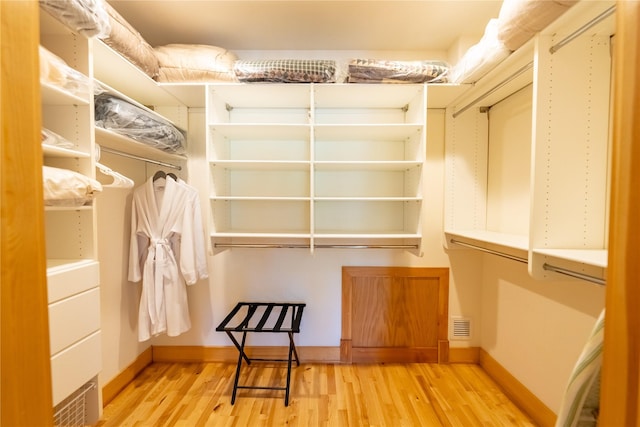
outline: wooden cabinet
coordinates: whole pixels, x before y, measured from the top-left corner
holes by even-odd
[[[598,283],[604,283],[607,253],[609,142],[611,66],[611,37],[615,32],[612,2],[581,2],[517,51],[447,109],[445,225],[446,245],[451,249],[471,247],[527,263],[532,277],[540,279],[557,279],[568,275]],[[504,164],[504,159],[512,159],[518,166]],[[506,103],[511,111],[497,111]]]
[[[426,119],[426,85],[346,85],[338,84],[296,85],[274,84],[221,84],[207,86],[207,152],[209,162],[212,244],[218,250],[237,246],[322,248],[333,247],[391,247],[419,251],[421,238],[422,178],[425,151]]]

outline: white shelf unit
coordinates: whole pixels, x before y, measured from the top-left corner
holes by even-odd
[[[536,46],[536,66],[547,71],[537,74],[534,84],[535,138],[532,190],[531,255],[530,272],[534,278],[559,278],[554,272],[557,267],[605,280],[607,237],[609,170],[611,59],[610,37],[613,33],[614,14],[584,34],[558,49],[552,49],[566,37],[566,33],[544,34],[538,38]]]
[[[96,210],[97,200],[80,207],[45,207],[46,252],[47,260],[47,281],[49,300],[49,318],[51,353],[53,405],[57,405],[88,383],[97,384],[97,376],[101,368],[99,266],[97,251]],[[61,148],[43,145],[43,165],[73,170],[91,178],[95,178],[95,158],[93,128],[93,104],[92,93],[81,95],[71,93],[54,85],[41,83],[42,125],[73,143],[73,148]],[[62,59],[72,68],[91,79],[91,47],[88,39],[75,33],[57,21],[46,12],[41,11],[41,45]],[[100,409],[99,387],[94,387],[85,396],[87,415],[86,423],[91,424],[98,420]]]
[[[117,52],[98,39],[92,40],[92,51],[93,77],[112,94],[173,124],[183,131],[188,129],[188,108],[179,97],[182,93],[182,86],[172,86],[173,92],[166,90],[142,71]],[[166,165],[182,168],[187,159],[185,155],[167,152],[112,131],[95,126],[95,133],[96,143],[116,153],[122,153]],[[193,91],[194,87],[185,87],[183,91]]]
[[[421,238],[421,189],[426,129],[426,87],[422,85],[352,85],[330,84],[292,85],[270,84],[223,84],[207,86],[208,152],[210,171],[212,242],[214,248],[223,249],[236,246],[321,248],[328,247],[401,247],[418,251]]]
[[[602,284],[606,273],[606,244],[609,162],[610,37],[614,32],[614,17],[609,11],[614,2],[580,2],[532,40],[514,53],[466,93],[447,108],[445,205],[445,238],[448,249],[474,248],[528,263],[530,275],[538,279],[557,279],[571,276]],[[494,108],[531,92],[531,120],[515,122],[516,133],[526,135],[530,142],[512,139],[509,145],[491,135],[497,129],[505,135],[513,135],[512,123],[492,123]],[[517,161],[521,169],[503,175],[498,191],[491,183],[499,176],[494,169],[510,170],[499,164],[506,158]],[[531,161],[528,169],[520,159]],[[520,113],[513,107],[512,119]],[[518,191],[503,191],[516,186]]]

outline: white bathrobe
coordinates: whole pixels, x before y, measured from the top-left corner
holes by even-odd
[[[206,266],[202,267],[201,262],[205,259],[201,236],[194,237],[202,233],[202,224],[197,222],[201,217],[200,212],[192,211],[200,206],[192,188],[171,179],[160,179],[155,181],[151,178],[134,191],[132,205],[132,224],[129,261],[129,281],[136,282],[142,280],[142,292],[139,310],[139,341],[144,341],[158,334],[165,333],[170,336],[176,336],[190,329],[191,325],[185,284],[193,284],[199,279],[206,277]]]

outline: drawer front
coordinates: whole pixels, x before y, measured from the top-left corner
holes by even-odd
[[[100,329],[100,288],[94,288],[89,290],[49,305],[50,350],[52,356],[69,346]]]
[[[48,302],[51,303],[95,287],[99,285],[100,275],[98,261],[90,261],[70,266],[66,268],[57,268],[48,270],[47,278],[48,282]]]
[[[101,343],[100,332],[98,331],[79,342],[57,354],[51,358],[52,381],[53,405],[55,406],[85,383],[98,374],[101,369]]]

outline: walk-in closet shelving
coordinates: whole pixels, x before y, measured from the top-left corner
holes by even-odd
[[[53,404],[58,405],[75,392],[89,383],[95,383],[101,367],[99,266],[97,253],[96,222],[96,200],[82,206],[46,206],[45,214],[46,247]],[[47,82],[48,75],[41,85],[42,115],[42,126],[74,144],[69,148],[43,146],[43,165],[71,170],[95,179],[95,157],[93,131],[93,102],[91,90],[90,42],[87,38],[72,31],[42,10],[40,14],[41,45],[55,55],[64,60],[67,65],[87,78],[86,91],[72,93]],[[85,397],[88,423],[96,422],[99,412],[99,390],[94,387]]]
[[[332,84],[289,85],[271,84],[223,84],[207,86],[208,158],[210,163],[213,247],[226,248],[236,245],[316,248],[329,247],[402,247],[417,250],[420,245],[421,182],[426,130],[426,87],[422,85],[354,85]]]
[[[114,50],[98,39],[93,39],[93,66],[94,78],[112,94],[150,112],[150,113],[170,122],[183,131],[188,129],[188,115],[187,106],[172,93],[160,87],[158,83]],[[157,160],[181,167],[186,159],[185,155],[167,152],[106,129],[95,127],[96,143],[121,153],[130,154],[152,160]],[[180,85],[174,89],[180,94]]]
[[[606,268],[609,143],[611,49],[610,38],[614,33],[613,2],[580,2],[532,40],[508,58],[447,110],[445,230],[446,245],[451,249],[470,247],[515,257],[527,262],[531,276],[541,279],[556,279],[571,276],[603,284]],[[530,125],[530,144],[516,139],[496,151],[498,143],[490,134],[498,124],[491,122],[495,107],[526,92],[531,92],[531,121],[519,124],[520,132]],[[518,159],[518,153],[513,150],[520,150],[520,158],[531,162],[527,169],[522,161],[519,172],[503,176],[498,190],[517,186],[517,192],[501,192],[490,186],[501,158]],[[513,107],[512,119],[522,112]],[[528,221],[528,227],[523,226],[523,220]]]
[[[536,54],[538,67],[548,71],[538,75],[534,84],[536,125],[534,129],[535,143],[532,195],[531,254],[530,272],[533,276],[540,278],[559,277],[554,274],[559,267],[604,280],[607,261],[607,245],[610,118],[611,44],[615,15],[612,14],[566,44],[562,42],[580,27],[574,24],[570,29],[540,36],[537,41]],[[586,17],[590,19],[608,11],[612,4],[603,4]]]

